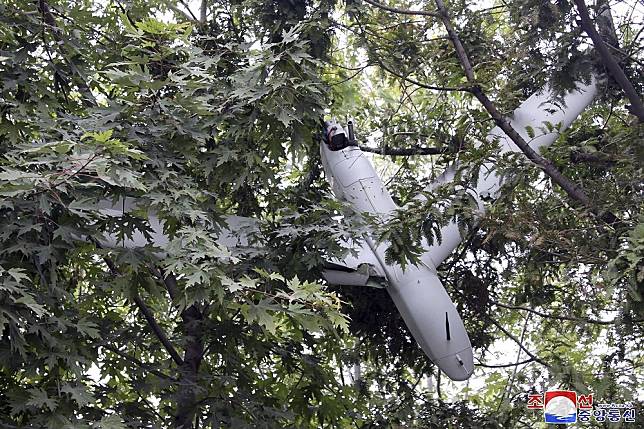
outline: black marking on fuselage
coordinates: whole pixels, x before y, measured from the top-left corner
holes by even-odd
[[[449,322],[448,314],[446,311],[445,315],[445,319],[446,335],[447,341],[450,341],[451,339],[450,327]]]

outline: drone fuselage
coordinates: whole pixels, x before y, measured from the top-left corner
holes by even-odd
[[[379,265],[379,271],[384,273],[387,281],[387,290],[413,336],[430,359],[453,380],[466,380],[473,372],[473,357],[471,345],[462,321],[453,303],[443,287],[428,252],[421,256],[423,263],[403,269],[398,263],[386,264],[384,254],[387,243],[375,243],[372,237],[366,236],[364,238]],[[383,221],[392,216],[397,207],[369,160],[359,148],[352,145],[340,150],[331,150],[326,143],[321,143],[321,153],[324,170],[336,196],[350,203],[357,212],[365,212],[380,217]]]

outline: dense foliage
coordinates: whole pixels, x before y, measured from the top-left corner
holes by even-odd
[[[523,156],[499,157],[492,144],[474,148],[494,124],[487,113],[463,87],[467,81],[439,18],[399,10],[435,10],[434,2],[391,1],[387,10],[376,2],[315,0],[147,1],[1,0],[0,7],[0,425],[4,427],[98,428],[151,427],[534,427],[542,416],[525,408],[527,392],[557,386],[593,393],[605,402],[636,401],[641,380],[644,264],[644,214],[642,210],[642,125],[629,112],[623,91],[611,78],[577,21],[577,10],[571,1],[448,2],[449,11],[474,67],[478,84],[505,114],[550,80],[562,92],[594,73],[602,77],[602,95],[544,155],[591,196],[594,207],[619,219],[611,223],[572,200]],[[469,236],[439,272],[465,321],[479,365],[470,383],[448,383],[412,340],[384,288],[328,287],[319,276],[325,257],[346,255],[344,245],[368,227],[332,196],[319,164],[320,119],[325,115],[355,116],[362,144],[382,151],[373,157],[397,203],[413,202],[406,211],[377,230],[393,244],[387,257],[412,264],[422,235],[434,239],[437,226],[456,216]],[[613,5],[614,33],[606,21],[596,20],[616,59],[640,95],[642,91],[641,7],[620,0]],[[480,164],[490,158],[516,179],[478,224],[465,189]],[[163,219],[171,242],[164,248],[106,248],[99,239],[107,232],[123,238],[150,230],[147,220],[152,211]],[[260,241],[245,249],[230,249],[216,241],[228,215],[255,217]],[[426,194],[427,202],[412,199],[455,158],[465,167],[456,183]],[[135,212],[115,218],[97,210],[100,201],[136,196],[141,203]],[[414,149],[436,147],[435,155],[387,156],[391,148]]]

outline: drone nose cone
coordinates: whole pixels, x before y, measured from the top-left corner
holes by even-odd
[[[472,375],[474,367],[473,362],[473,356],[471,347],[464,349],[457,353],[451,354],[436,360],[437,366],[451,379],[457,381],[463,381],[468,379]]]

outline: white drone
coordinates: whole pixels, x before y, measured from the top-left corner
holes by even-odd
[[[444,261],[462,240],[457,224],[453,222],[441,229],[442,242],[430,246],[426,242],[420,265],[403,268],[396,263],[386,264],[384,256],[388,243],[376,241],[366,234],[362,246],[356,249],[357,256],[349,255],[344,260],[331,260],[323,273],[327,283],[341,285],[365,285],[371,280],[385,282],[387,290],[413,336],[427,356],[452,380],[462,381],[470,378],[474,368],[471,344],[460,316],[438,277],[436,267]],[[348,135],[338,123],[327,122],[325,138],[320,147],[324,170],[337,198],[346,201],[358,212],[365,212],[385,219],[390,218],[398,208],[369,160],[357,146],[350,144],[353,140],[353,124],[348,124]],[[554,103],[553,89],[549,87],[531,96],[516,109],[508,119],[513,128],[523,136],[536,151],[553,143],[557,138],[592,101],[597,92],[597,81],[593,79],[589,84],[578,83],[576,90],[566,94],[562,102]],[[153,214],[148,219],[152,233],[147,236],[137,230],[130,239],[118,240],[114,234],[106,234],[101,242],[104,246],[134,248],[150,245],[162,248],[170,241],[163,231],[163,221]],[[480,216],[485,212],[483,199],[497,198],[503,181],[494,164],[488,161],[480,170],[476,188],[468,190],[477,202]],[[226,246],[248,246],[248,240],[235,230],[254,227],[254,219],[231,216],[227,220],[228,228],[220,233],[220,243]],[[101,201],[99,210],[105,215],[119,217],[136,206],[136,200],[128,198],[119,202]],[[520,151],[500,128],[496,127],[487,134],[487,141],[498,141],[502,153]],[[457,163],[447,169],[429,188],[433,189],[452,180],[459,166]],[[536,135],[529,137],[527,130],[530,126]],[[359,269],[366,264],[369,270]]]

